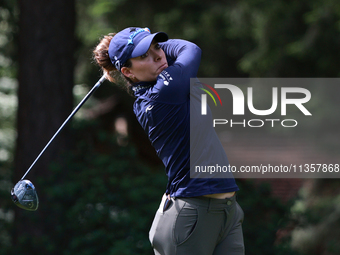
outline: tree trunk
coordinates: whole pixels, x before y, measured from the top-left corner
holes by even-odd
[[[73,106],[73,93],[72,95],[74,70],[75,22],[75,0],[20,0],[19,5],[20,14],[19,27],[19,77],[17,127],[18,132],[15,155],[14,184],[19,180],[66,118],[71,113]],[[21,233],[29,234],[35,242],[52,230],[43,221],[49,216],[44,214],[44,208],[49,198],[44,193],[44,188],[41,184],[37,189],[41,207],[35,212],[30,212],[17,208],[15,212],[14,245],[18,244]],[[66,129],[60,133],[32,169],[25,179],[30,179],[33,183],[38,178],[46,178],[50,173],[48,167],[51,162],[56,161],[63,151],[71,145]],[[28,217],[38,217],[42,220],[39,226],[32,226]],[[40,247],[40,254],[44,254],[44,247]]]

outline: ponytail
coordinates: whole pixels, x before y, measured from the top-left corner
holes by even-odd
[[[96,63],[102,70],[108,80],[113,83],[119,83],[123,82],[129,93],[131,93],[132,83],[133,83],[129,78],[125,76],[118,70],[116,68],[112,63],[109,56],[108,51],[110,43],[112,39],[115,35],[115,33],[110,33],[102,38],[99,43],[95,48],[93,51],[93,58]],[[126,67],[131,67],[132,65],[130,60],[129,60],[123,65]]]

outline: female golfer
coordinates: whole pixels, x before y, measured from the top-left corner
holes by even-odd
[[[190,78],[195,78],[200,64],[201,52],[200,48],[188,41],[176,39],[170,40],[166,34],[162,32],[152,34],[148,28],[141,28],[131,27],[123,30],[116,34],[111,34],[103,38],[94,50],[94,57],[96,61],[111,82],[115,82],[118,74],[125,78],[128,90],[132,92],[136,98],[134,105],[134,112],[139,122],[147,134],[158,155],[165,165],[165,170],[168,177],[168,183],[160,205],[149,233],[149,238],[155,254],[170,255],[178,254],[183,255],[236,255],[244,254],[244,249],[242,229],[243,212],[236,200],[235,193],[238,189],[233,177],[229,175],[225,178],[200,178],[199,174],[194,178],[190,178],[190,163],[204,165],[229,164],[222,146],[207,116],[201,118],[195,109],[200,109],[200,97],[194,93],[190,93]]]

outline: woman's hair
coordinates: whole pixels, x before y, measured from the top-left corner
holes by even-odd
[[[118,70],[116,68],[112,63],[109,57],[108,51],[110,43],[112,39],[115,35],[115,33],[111,33],[103,37],[93,51],[93,58],[94,60],[101,68],[106,77],[109,81],[117,84],[121,83],[125,83],[124,84],[127,89],[129,93],[131,93],[132,85],[132,80],[125,76]],[[132,64],[129,58],[123,66],[126,67],[130,67],[133,65]]]

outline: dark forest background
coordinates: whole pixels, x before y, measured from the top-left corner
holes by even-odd
[[[40,207],[35,213],[16,208],[10,199],[10,190],[26,171],[41,150],[80,100],[102,75],[92,60],[92,51],[102,36],[130,26],[149,27],[152,32],[165,31],[172,38],[182,38],[196,43],[204,51],[198,77],[315,77],[338,78],[340,74],[340,4],[338,0],[275,0],[271,1],[255,0],[226,1],[176,0],[172,1],[114,0],[48,0],[0,0],[0,254],[75,254],[90,255],[98,253],[116,255],[153,254],[148,239],[148,231],[166,185],[166,178],[162,165],[132,113],[133,99],[123,89],[106,81],[47,150],[27,177],[35,184],[40,200]],[[315,179],[306,183],[295,197],[287,202],[273,195],[269,183],[260,184],[248,179],[239,179],[238,199],[245,213],[244,232],[247,255],[296,254],[321,255],[340,255],[340,192],[338,179]],[[312,139],[337,159],[339,154],[339,100],[340,87],[332,86],[326,94],[318,90],[314,91],[321,99],[314,107],[322,117],[313,123],[316,129],[298,134],[300,138]]]

